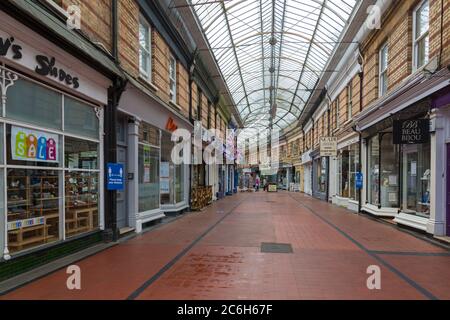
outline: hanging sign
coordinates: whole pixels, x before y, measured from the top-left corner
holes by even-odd
[[[57,163],[59,162],[58,155],[59,138],[58,135],[14,126],[11,126],[11,151],[12,159],[14,160]]]
[[[323,157],[336,157],[337,155],[337,137],[321,137],[320,140],[320,156]]]
[[[430,121],[427,119],[418,119],[414,120],[394,120],[393,125],[393,144],[420,144],[429,142],[430,136]]]

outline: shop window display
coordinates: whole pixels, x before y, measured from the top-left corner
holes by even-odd
[[[327,159],[326,157],[322,157],[315,160],[316,164],[316,170],[317,186],[317,190],[322,193],[326,192],[327,176]]]
[[[162,132],[161,139],[162,139],[161,150],[161,164],[160,177],[161,183],[160,187],[161,195],[161,204],[174,204],[184,200],[184,179],[183,175],[184,165],[175,165],[171,159],[171,154],[174,144],[171,140],[171,134],[167,132]]]
[[[430,180],[431,176],[430,165],[430,159],[431,147],[429,142],[425,144],[409,145],[402,146],[402,165],[403,169],[402,180],[402,211],[424,217],[429,217],[430,213]]]
[[[10,252],[19,251],[34,246],[54,241],[59,239],[60,198],[59,183],[59,172],[55,170],[13,169],[7,169],[7,187],[8,245]]]
[[[15,253],[49,243],[64,239],[73,235],[97,229],[99,225],[99,178],[100,174],[99,147],[100,109],[71,98],[22,77],[9,88],[6,103],[6,117],[15,120],[14,124],[0,124],[0,164],[4,162],[5,168],[2,172],[5,183],[1,184],[6,188],[6,202],[0,205],[5,207],[7,225],[3,226],[7,234],[8,248],[11,253]],[[6,138],[6,153],[4,153],[3,138]],[[66,134],[75,134],[78,138],[71,137]]]
[[[160,152],[159,148],[158,148],[143,144],[139,144],[139,156],[138,160],[139,164],[139,212],[143,212],[159,208],[160,204],[160,178],[159,174],[160,170],[159,164]]]
[[[399,207],[399,146],[391,144],[393,140],[392,133],[384,132],[371,138],[369,142],[369,202],[374,205],[387,208],[395,208]]]
[[[359,192],[356,188],[356,173],[360,171],[359,165],[360,167],[359,160],[359,144],[354,144],[350,146],[349,161],[349,198],[358,201],[359,199]]]
[[[349,177],[349,151],[347,150],[341,150],[340,154],[338,155],[339,163],[339,175],[338,179],[339,183],[339,195],[342,197],[349,198],[350,194]]]

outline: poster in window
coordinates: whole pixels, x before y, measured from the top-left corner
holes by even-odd
[[[170,187],[169,178],[161,178],[160,181],[160,193],[163,194],[169,194],[170,192]]]
[[[170,173],[170,163],[168,162],[161,162],[160,171],[160,177],[163,178],[169,178],[170,176],[169,171]]]
[[[59,143],[59,135],[13,126],[11,128],[11,154],[13,160],[45,162],[52,163],[58,163],[59,161],[58,149]]]
[[[143,183],[150,183],[150,166],[145,166],[144,168],[144,172]]]

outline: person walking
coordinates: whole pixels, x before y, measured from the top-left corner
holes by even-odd
[[[256,176],[255,185],[256,192],[257,191],[259,191],[260,184],[260,180],[259,176]]]

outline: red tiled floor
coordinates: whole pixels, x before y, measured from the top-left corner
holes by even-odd
[[[201,212],[189,214],[171,223],[127,241],[80,262],[82,273],[82,291],[69,291],[65,285],[67,277],[65,270],[61,270],[6,295],[0,298],[7,299],[124,299],[135,293],[136,299],[425,299],[424,291],[438,298],[450,299],[450,256],[423,256],[424,253],[449,253],[443,249],[388,226],[298,193],[281,192],[273,194],[261,192],[250,194],[240,194],[220,200]],[[291,243],[294,252],[289,254],[259,252],[261,242]],[[381,290],[369,290],[365,284],[369,275],[365,272],[370,265],[378,265],[381,269]],[[142,286],[171,261],[175,262],[148,285]],[[172,260],[190,245],[190,249],[176,261]],[[372,250],[393,252],[388,255],[376,254]],[[397,251],[414,253],[418,255],[400,255]],[[211,227],[209,232],[199,239]]]

